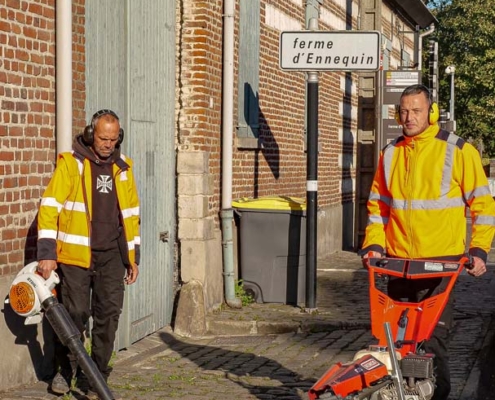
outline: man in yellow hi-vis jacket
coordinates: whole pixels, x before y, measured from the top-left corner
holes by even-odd
[[[124,134],[117,116],[113,111],[104,109],[95,113],[90,124],[86,127],[83,134],[77,136],[72,151],[60,154],[54,174],[42,198],[38,216],[38,270],[46,279],[55,268],[61,279],[59,297],[82,334],[90,317],[94,318],[91,335],[91,356],[104,378],[108,378],[111,371],[109,365],[124,299],[124,283],[131,284],[137,280],[140,249],[140,235],[139,200],[132,170],[132,161],[119,152]],[[59,369],[52,382],[51,391],[60,394],[68,393],[77,365],[75,357],[61,343],[56,344],[56,363]],[[96,393],[90,391],[87,398],[97,398]]]
[[[385,253],[388,257],[458,260],[468,251],[473,257],[473,268],[467,272],[474,276],[479,276],[486,272],[485,264],[495,231],[495,203],[491,194],[478,151],[471,145],[456,135],[440,129],[438,125],[438,106],[432,101],[428,88],[422,85],[413,85],[403,91],[395,118],[403,127],[403,135],[388,144],[381,152],[368,202],[369,219],[360,253],[364,257],[382,257]],[[446,400],[450,391],[450,374],[448,366],[447,337],[452,318],[452,298],[448,304],[430,340],[425,345],[425,350],[435,354],[435,366],[437,374],[436,388],[433,400]],[[404,301],[418,301],[441,290],[442,279],[421,280],[421,287],[410,282],[406,285],[403,279],[391,279],[388,286],[388,293],[393,298]],[[470,212],[472,223],[471,242],[466,245],[466,207]]]

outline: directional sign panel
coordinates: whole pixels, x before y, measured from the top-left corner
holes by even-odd
[[[400,101],[400,97],[404,89],[408,86],[420,83],[421,81],[421,75],[420,71],[414,70],[387,70],[383,72],[383,104],[398,104]]]
[[[281,69],[285,70],[306,71],[374,71],[380,68],[380,52],[381,34],[377,31],[283,31],[280,36],[280,55],[279,60]]]

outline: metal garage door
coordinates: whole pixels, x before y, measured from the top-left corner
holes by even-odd
[[[137,283],[128,288],[116,346],[119,350],[170,323],[173,303],[173,262],[175,235],[175,154],[174,150],[175,46],[175,1],[149,0],[86,0],[86,108],[87,120],[97,109],[110,108],[120,115],[125,132],[123,151],[134,160],[136,177],[141,203],[142,252],[140,274]]]

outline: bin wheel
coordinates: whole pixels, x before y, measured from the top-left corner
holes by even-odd
[[[257,286],[253,284],[247,283],[249,282],[244,282],[243,284],[245,293],[251,297],[253,298],[256,303],[263,303],[263,300],[260,288]]]

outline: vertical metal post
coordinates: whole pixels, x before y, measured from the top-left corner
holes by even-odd
[[[309,72],[307,76],[307,183],[306,216],[307,216],[306,227],[306,309],[316,309],[316,270],[317,248],[317,191],[318,187],[317,176],[318,136],[318,72]]]
[[[455,105],[454,84],[455,68],[454,70],[453,68],[451,75],[450,90],[450,119],[451,121],[455,121],[455,117],[454,113]]]
[[[430,54],[429,55],[429,87],[431,95],[432,101],[438,103],[439,100],[438,95],[438,43],[433,39],[428,42],[430,43],[429,50]]]
[[[454,65],[450,65],[446,67],[445,72],[448,75],[450,75],[450,98],[449,105],[450,103],[449,112],[449,120],[448,127],[444,129],[446,129],[451,132],[455,133],[456,129],[455,112],[455,92],[454,94],[455,71],[456,69]]]
[[[317,278],[316,274],[317,256],[317,192],[318,186],[317,177],[318,137],[318,95],[319,73],[315,71],[311,71],[307,73],[307,119],[306,123],[307,129],[307,185],[306,208],[306,287],[305,304],[307,312],[316,309],[316,300]],[[309,30],[318,30],[318,18],[311,18],[309,21]]]
[[[392,367],[392,372],[391,376],[396,387],[397,396],[398,400],[406,400],[403,385],[403,379],[402,374],[395,351],[394,341],[393,340],[391,328],[389,322],[385,322],[384,326],[386,337],[389,354]]]

